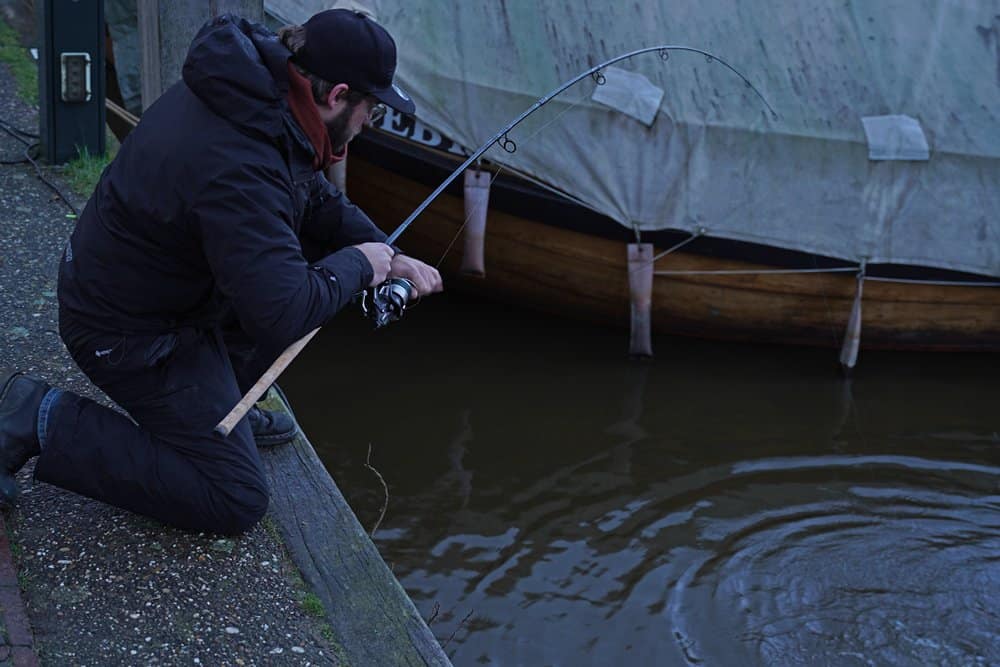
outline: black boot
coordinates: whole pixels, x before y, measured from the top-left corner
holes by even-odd
[[[6,380],[0,393],[0,500],[9,504],[14,502],[19,494],[14,474],[32,457],[40,454],[40,446],[37,433],[37,422],[40,403],[51,386],[35,378],[19,372],[13,374]]]
[[[271,447],[292,441],[297,433],[297,426],[292,418],[284,412],[264,410],[255,405],[248,412],[248,417],[255,440],[258,447]]]

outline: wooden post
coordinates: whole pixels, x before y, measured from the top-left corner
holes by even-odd
[[[484,250],[486,220],[492,176],[490,172],[469,168],[464,173],[464,208],[466,219],[463,255],[460,269],[461,273],[478,277],[485,277]]]
[[[653,277],[653,245],[646,243],[630,243],[628,247],[628,275],[630,292],[631,322],[630,356],[649,357],[653,355],[651,345],[651,304]]]
[[[147,109],[159,96],[163,89],[160,77],[160,72],[159,0],[137,0],[137,12],[139,39],[141,54],[140,60],[141,74],[140,78],[142,106],[143,110]]]
[[[206,21],[224,13],[233,13],[258,22],[263,21],[263,0],[137,0],[137,11],[141,53],[141,77],[143,110],[147,108],[169,87],[180,80],[182,66],[192,39]]]

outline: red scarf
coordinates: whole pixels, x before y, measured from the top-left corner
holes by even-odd
[[[314,150],[313,168],[317,171],[326,169],[332,164],[340,161],[346,158],[347,150],[346,145],[340,154],[334,154],[327,129],[320,116],[312,95],[311,86],[309,80],[298,72],[294,65],[289,60],[288,69],[290,83],[287,101],[294,117],[307,136]]]

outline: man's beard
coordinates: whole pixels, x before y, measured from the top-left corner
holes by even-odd
[[[354,110],[353,106],[347,106],[336,116],[331,120],[325,124],[331,143],[333,154],[337,155],[341,154],[349,141],[353,138],[350,134],[348,126],[351,116]]]

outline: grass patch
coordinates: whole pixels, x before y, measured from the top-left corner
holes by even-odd
[[[302,608],[307,614],[317,618],[325,618],[325,609],[321,600],[313,592],[306,592],[302,597],[300,604]]]
[[[284,547],[284,540],[278,528],[272,519],[270,515],[265,515],[260,522],[261,525],[271,538],[283,549]]]
[[[39,101],[38,94],[38,70],[37,63],[33,60],[25,47],[21,44],[16,31],[7,24],[4,20],[0,18],[0,61],[6,64],[11,71],[16,81],[19,94],[25,101],[37,106]]]
[[[89,197],[93,192],[102,173],[118,152],[119,144],[112,133],[108,130],[106,140],[106,150],[104,155],[91,155],[86,147],[78,151],[78,156],[67,163],[65,167],[64,176],[74,191],[84,197]]]
[[[295,592],[296,599],[301,609],[313,619],[314,626],[333,652],[337,665],[347,665],[348,663],[343,649],[338,642],[332,627],[329,623],[326,616],[326,610],[321,600],[316,594],[309,590],[298,569],[292,561],[289,555],[280,530],[269,514],[261,520],[261,525],[275,543],[280,550],[284,575],[291,584]]]
[[[326,641],[333,653],[338,665],[348,665],[343,649],[338,642],[332,627],[327,620],[325,607],[319,597],[314,593],[308,590],[298,571],[292,566],[293,571],[288,575],[297,589],[298,603],[303,611],[312,618],[321,637]]]
[[[339,664],[346,665],[347,661],[343,653],[343,648],[339,645],[332,627],[327,620],[325,607],[319,597],[314,593],[308,590],[297,569],[289,563],[288,576],[296,589],[296,595],[300,607],[306,615],[312,617],[321,637],[326,641],[334,652]]]

